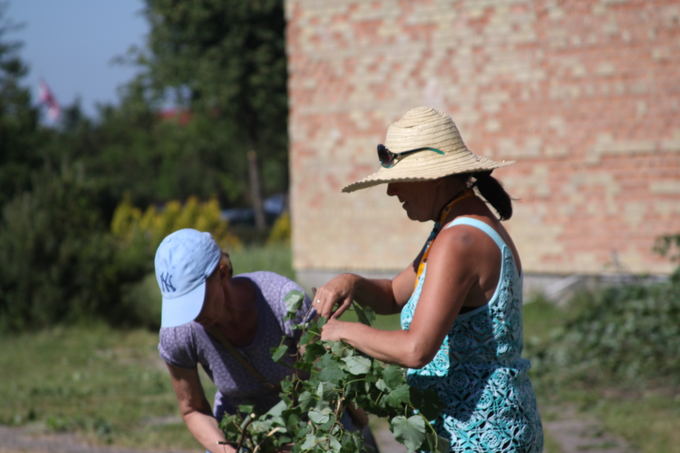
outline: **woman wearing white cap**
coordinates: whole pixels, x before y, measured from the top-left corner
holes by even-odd
[[[187,426],[196,439],[208,450],[222,453],[236,451],[230,446],[217,443],[236,439],[226,439],[217,424],[224,413],[234,413],[239,404],[254,404],[257,412],[266,410],[278,401],[278,383],[291,372],[291,367],[272,361],[270,349],[279,345],[283,336],[298,338],[292,327],[310,313],[310,302],[306,297],[296,318],[291,321],[284,319],[287,311],[284,298],[292,290],[303,291],[295,282],[272,272],[256,272],[232,276],[232,267],[228,255],[222,252],[210,234],[192,229],[181,229],[167,236],[158,247],[155,259],[156,276],[163,298],[161,326],[158,350],[170,372],[173,387],[177,395],[180,411]],[[213,413],[200,383],[197,367],[200,363],[217,388]]]
[[[369,279],[353,274],[341,274],[316,291],[314,306],[321,315],[332,317],[323,328],[322,339],[345,342],[373,357],[406,367],[409,385],[435,389],[446,407],[434,422],[438,433],[449,440],[451,452],[538,452],[542,450],[542,429],[533,390],[527,374],[530,364],[522,357],[522,273],[519,255],[508,233],[500,222],[512,216],[512,200],[490,172],[513,162],[495,161],[476,155],[467,149],[452,119],[447,115],[428,107],[417,107],[389,127],[384,145],[378,145],[379,171],[343,188],[346,193],[387,182],[387,194],[398,198],[410,220],[435,222],[433,231],[415,260],[392,280]],[[337,319],[353,299],[384,314],[401,312],[401,330],[385,331]]]
[[[234,414],[240,404],[252,404],[256,413],[262,413],[279,401],[279,383],[293,371],[290,357],[284,357],[279,364],[272,359],[270,350],[280,344],[282,338],[288,338],[291,350],[296,349],[299,333],[294,327],[316,314],[306,296],[293,320],[285,320],[288,309],[284,300],[291,291],[304,291],[294,282],[273,272],[263,271],[234,275],[231,262],[209,233],[190,229],[181,229],[167,236],[158,247],[155,258],[155,272],[162,296],[162,311],[158,350],[168,367],[183,419],[191,433],[209,452],[234,453],[235,439],[226,439],[217,423],[225,413]],[[212,413],[199,378],[197,364],[202,366],[217,389]],[[376,447],[368,425],[358,427],[347,412],[342,421],[349,430],[361,429],[367,446]]]

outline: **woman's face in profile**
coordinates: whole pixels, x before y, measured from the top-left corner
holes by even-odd
[[[407,182],[397,182],[389,183],[387,187],[387,194],[398,198],[407,214],[410,219],[422,222],[432,220],[438,214],[434,212],[434,205],[437,183],[436,179],[427,181]]]
[[[222,318],[224,302],[224,292],[221,285],[220,272],[216,270],[206,281],[206,290],[204,302],[201,311],[195,321],[206,327],[209,327],[219,323]]]
[[[204,298],[204,303],[201,311],[195,321],[205,326],[210,326],[224,320],[225,314],[225,293],[222,284],[222,278],[230,279],[233,274],[233,268],[228,253],[223,252],[218,267],[206,281],[206,292]]]

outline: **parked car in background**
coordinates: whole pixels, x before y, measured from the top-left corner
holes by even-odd
[[[283,213],[288,210],[288,196],[284,193],[278,193],[266,198],[263,202],[263,207],[266,219],[268,225],[270,225]],[[250,207],[241,208],[237,207],[225,209],[221,211],[222,218],[228,221],[230,225],[239,226],[254,226],[255,222],[254,210]]]

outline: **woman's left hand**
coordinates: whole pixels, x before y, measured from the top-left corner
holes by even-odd
[[[342,321],[332,318],[331,318],[323,325],[321,333],[321,339],[325,341],[342,341],[341,333],[343,329],[346,322]]]
[[[320,316],[328,318],[330,317],[337,318],[351,305],[354,295],[355,286],[360,277],[354,274],[340,274],[335,277],[316,290],[314,296],[314,307]]]

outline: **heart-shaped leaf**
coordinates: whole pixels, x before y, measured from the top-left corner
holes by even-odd
[[[391,431],[394,435],[396,440],[404,444],[408,451],[416,451],[420,446],[425,438],[425,421],[421,415],[415,415],[408,418],[401,416],[394,417],[391,421]]]

